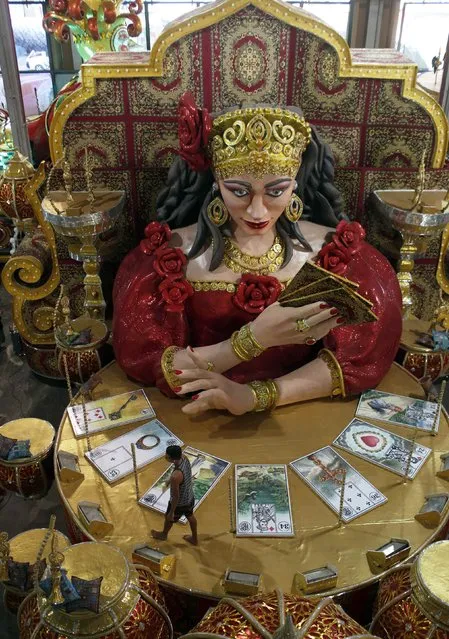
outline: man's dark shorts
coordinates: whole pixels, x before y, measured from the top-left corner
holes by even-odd
[[[194,505],[195,501],[194,499],[188,504],[183,505],[175,507],[174,520],[176,523],[182,516],[189,517],[193,514]],[[171,501],[169,501],[166,513],[167,515],[171,509]]]

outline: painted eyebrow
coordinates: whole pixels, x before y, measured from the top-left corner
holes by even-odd
[[[279,184],[281,184],[291,180],[291,178],[287,177],[283,178],[281,178],[269,183],[264,186],[264,188],[270,188]],[[237,180],[227,180],[229,181],[224,181],[224,184],[227,185],[236,184],[247,187],[247,188],[251,188],[251,184],[243,181]]]

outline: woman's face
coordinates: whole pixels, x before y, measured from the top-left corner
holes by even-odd
[[[295,180],[287,176],[268,175],[261,179],[257,179],[249,175],[242,175],[218,181],[222,198],[235,226],[248,235],[263,235],[273,227],[289,203],[295,186]]]

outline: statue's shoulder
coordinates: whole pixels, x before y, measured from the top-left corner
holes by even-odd
[[[335,228],[329,227],[305,220],[300,222],[300,228],[305,238],[309,243],[314,251],[318,251],[322,248],[323,244],[330,240],[332,233],[335,233]]]
[[[176,247],[180,248],[185,254],[189,252],[192,246],[196,236],[197,232],[197,223],[184,227],[172,230],[172,236],[170,241],[170,245]]]

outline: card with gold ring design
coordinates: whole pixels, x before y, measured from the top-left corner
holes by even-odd
[[[137,470],[165,455],[166,448],[170,445],[183,445],[182,441],[156,418],[142,425],[85,453],[87,459],[108,483],[112,484],[133,472],[132,443],[135,447]]]

